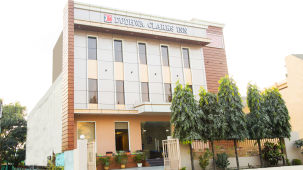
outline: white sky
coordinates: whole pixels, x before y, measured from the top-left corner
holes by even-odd
[[[206,0],[100,0],[80,0],[78,1],[102,6],[139,12],[155,15],[188,20],[195,18],[223,23],[226,25],[224,29],[225,42],[229,73],[236,81],[240,89],[241,95],[246,95],[246,86],[249,81],[256,83],[259,87],[263,88],[285,79],[285,56],[294,53],[303,53],[302,43],[303,37],[303,15],[302,11],[303,1],[299,0]],[[62,27],[63,9],[67,1],[63,0],[3,0],[0,7],[0,96],[6,104],[17,101],[26,106],[29,112],[45,93],[51,85],[52,81],[52,49],[61,31]]]

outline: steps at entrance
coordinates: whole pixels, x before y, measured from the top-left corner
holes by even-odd
[[[148,162],[150,166],[164,166],[164,162],[163,158],[158,158],[154,159],[147,159],[146,161]]]

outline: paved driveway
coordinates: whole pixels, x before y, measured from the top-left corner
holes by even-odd
[[[152,167],[148,167],[134,168],[127,168],[124,170],[164,170],[164,166],[154,166]],[[120,168],[119,170],[121,170]]]

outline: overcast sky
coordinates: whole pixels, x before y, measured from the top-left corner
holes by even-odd
[[[286,72],[285,65],[285,56],[294,53],[303,53],[303,25],[302,0],[192,0],[85,0],[78,1],[102,6],[161,16],[187,20],[194,18],[205,20],[213,21],[225,24],[224,33],[227,58],[229,73],[236,81],[240,89],[241,95],[246,95],[246,89],[247,83],[251,81],[257,84],[261,88],[267,87],[275,83],[284,80]],[[67,1],[63,0],[2,0],[0,8],[0,77],[0,96],[6,104],[17,101],[21,102],[30,111],[46,92],[51,85],[52,81],[52,49],[62,29],[63,9]]]

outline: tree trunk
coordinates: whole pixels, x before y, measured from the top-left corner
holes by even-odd
[[[260,139],[257,139],[258,146],[259,150],[259,155],[260,159],[261,167],[263,167],[263,162],[262,155],[261,144]]]
[[[214,168],[212,169],[216,170],[215,157],[214,147],[214,143],[213,140],[210,140],[211,144],[212,149],[211,147],[212,151],[213,157],[213,166]]]
[[[236,158],[237,168],[239,170],[240,168],[239,167],[239,163],[237,149],[237,141],[238,140],[234,139],[234,143],[235,153]]]
[[[284,153],[282,142],[283,138],[279,138],[279,140],[281,148],[281,153],[283,154],[282,157],[283,162],[283,166],[285,166],[285,162]]]
[[[195,170],[194,167],[193,154],[192,147],[191,143],[189,144],[190,150],[191,164],[192,170]]]

